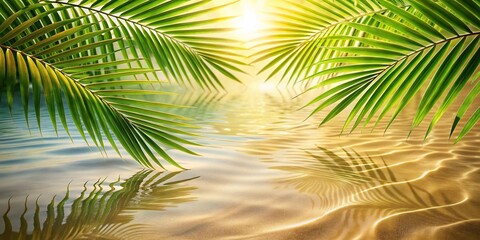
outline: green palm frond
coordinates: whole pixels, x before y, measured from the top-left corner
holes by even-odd
[[[288,80],[288,83],[293,83],[308,76],[308,74],[317,71],[322,70],[322,66],[310,69],[306,68],[318,61],[324,59],[333,59],[339,56],[335,51],[320,47],[327,44],[331,45],[344,44],[332,39],[326,39],[326,37],[336,34],[347,34],[350,30],[341,24],[348,22],[363,22],[366,16],[375,13],[382,13],[388,10],[377,1],[373,0],[361,0],[317,1],[309,0],[301,3],[294,1],[282,1],[276,6],[272,6],[270,23],[273,27],[267,31],[265,35],[257,39],[258,43],[253,47],[258,50],[253,56],[255,59],[253,63],[268,60],[268,63],[258,73],[270,71],[267,80],[277,75],[281,76],[280,80]],[[403,1],[395,1],[398,2],[403,4]]]
[[[274,62],[281,62],[272,73],[284,70],[284,77],[289,74],[291,79],[315,80],[315,84],[307,90],[313,90],[328,85],[333,86],[306,105],[316,105],[312,115],[333,104],[337,104],[326,116],[321,124],[326,123],[348,107],[353,105],[342,130],[346,130],[352,123],[351,132],[363,122],[365,126],[373,120],[378,124],[389,112],[394,111],[387,128],[413,97],[422,92],[423,97],[419,105],[412,124],[412,130],[422,122],[437,103],[442,103],[435,113],[425,136],[426,137],[448,108],[458,97],[462,91],[472,89],[460,106],[451,131],[451,135],[460,121],[473,108],[477,108],[467,121],[457,137],[457,141],[464,137],[480,119],[480,110],[476,104],[476,98],[480,91],[478,76],[474,77],[480,62],[479,36],[480,32],[480,14],[472,9],[480,9],[478,3],[471,1],[401,1],[375,0],[355,1],[310,1],[312,5],[316,5],[320,8],[315,12],[309,8],[292,2],[288,6],[297,10],[288,12],[284,10],[280,18],[297,19],[297,25],[275,30],[273,35],[278,37],[287,32],[289,43],[270,41],[261,58],[276,56],[274,60],[261,70],[272,68]],[[303,37],[298,37],[303,30]],[[306,21],[303,25],[299,21]]]
[[[412,130],[419,125],[442,97],[446,93],[444,100],[432,120],[425,136],[426,137],[445,111],[472,78],[474,86],[467,100],[461,105],[452,129],[452,133],[465,112],[471,107],[479,107],[472,104],[479,91],[479,82],[472,77],[478,68],[480,57],[480,19],[478,13],[471,18],[466,4],[459,3],[451,8],[444,4],[426,1],[411,1],[411,8],[402,8],[385,1],[379,1],[390,11],[384,14],[376,14],[367,17],[368,23],[346,23],[345,25],[355,30],[354,34],[333,36],[333,38],[356,42],[360,47],[327,47],[330,49],[348,54],[340,61],[341,65],[318,72],[310,77],[319,77],[334,73],[335,77],[328,77],[313,88],[335,83],[343,87],[333,88],[308,104],[323,102],[313,111],[315,113],[334,103],[339,103],[324,119],[322,124],[330,120],[347,107],[357,100],[344,125],[344,130],[356,117],[352,131],[363,121],[365,126],[379,113],[376,124],[390,111],[394,112],[389,125],[423,86],[427,85],[417,109],[412,125]],[[457,142],[469,131],[478,120],[478,109],[468,121],[457,137]],[[356,59],[359,57],[382,58],[391,58],[391,62],[373,63],[369,61],[352,63],[351,59]]]
[[[240,42],[230,37],[232,29],[223,27],[235,16],[225,16],[219,11],[237,2],[235,1],[223,1],[219,4],[212,4],[210,0],[187,1],[139,1],[135,0],[125,1],[77,1],[39,0],[38,2],[47,4],[49,8],[66,8],[55,21],[66,20],[63,16],[90,15],[95,24],[96,31],[112,28],[116,28],[109,37],[125,37],[126,41],[120,44],[124,58],[130,55],[136,57],[143,57],[147,66],[151,68],[160,68],[164,77],[182,85],[199,86],[204,89],[217,90],[224,87],[218,75],[239,82],[241,81],[233,74],[244,72],[239,67],[243,65],[242,60],[243,56],[237,52],[244,49],[239,46]]]
[[[158,90],[161,82],[152,82],[147,79],[156,74],[156,70],[146,66],[146,60],[130,56],[117,57],[118,53],[124,52],[126,39],[116,34],[116,26],[99,30],[95,27],[102,23],[88,14],[70,15],[64,17],[68,20],[56,21],[59,14],[65,14],[64,10],[72,7],[52,7],[42,3],[30,5],[6,17],[0,25],[0,92],[6,92],[8,104],[11,110],[17,83],[19,85],[23,108],[28,122],[28,105],[31,84],[37,121],[40,128],[40,115],[41,95],[44,97],[53,126],[57,130],[57,115],[68,134],[64,104],[65,100],[74,122],[82,137],[87,141],[85,131],[97,147],[104,149],[104,137],[120,155],[116,142],[120,143],[129,154],[144,166],[152,167],[154,162],[163,168],[158,156],[175,166],[180,167],[165,151],[165,147],[176,149],[191,154],[195,154],[181,145],[195,144],[176,135],[189,136],[193,134],[184,130],[193,127],[185,122],[186,118],[168,113],[166,109],[178,106],[144,100],[144,94],[171,94]]]

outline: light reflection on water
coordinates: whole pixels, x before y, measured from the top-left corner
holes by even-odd
[[[384,136],[382,130],[355,132],[348,136],[338,136],[342,126],[335,122],[317,129],[321,116],[303,121],[311,109],[298,110],[310,97],[301,96],[292,100],[296,92],[262,92],[248,91],[221,94],[203,94],[181,93],[167,100],[173,103],[195,107],[174,111],[195,119],[202,137],[194,140],[205,146],[192,148],[203,156],[187,156],[180,153],[172,153],[181,164],[191,170],[178,173],[144,171],[132,159],[121,159],[109,148],[109,159],[102,157],[101,153],[83,143],[78,133],[73,134],[74,145],[63,132],[57,138],[45,117],[42,138],[34,128],[31,136],[24,126],[23,113],[18,107],[12,118],[4,114],[0,115],[0,214],[6,213],[10,197],[10,209],[0,225],[1,238],[5,238],[11,222],[13,232],[35,233],[35,202],[38,197],[40,229],[49,230],[43,223],[52,220],[52,236],[67,236],[66,232],[73,232],[91,238],[103,238],[130,237],[180,239],[349,239],[357,238],[398,239],[475,239],[480,229],[480,158],[479,154],[480,132],[477,127],[460,143],[454,145],[447,139],[451,118],[441,122],[428,139],[423,141],[424,125],[407,140],[413,108],[406,111]],[[74,214],[76,199],[92,210],[79,210],[79,215]],[[69,196],[62,208],[58,208],[67,190],[68,185]],[[53,206],[54,218],[49,217],[49,205]],[[65,218],[59,218],[59,209],[63,209]],[[110,213],[102,215],[104,208],[111,209]],[[48,116],[45,108],[42,116]],[[55,202],[50,204],[56,194]]]

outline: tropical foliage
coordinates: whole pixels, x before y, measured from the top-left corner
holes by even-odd
[[[348,107],[352,107],[342,129],[353,131],[363,122],[363,127],[375,120],[375,127],[388,113],[394,112],[387,128],[408,103],[420,92],[423,96],[416,111],[411,128],[412,130],[420,124],[432,110],[436,104],[440,105],[435,112],[425,135],[426,137],[448,108],[458,97],[462,91],[470,91],[459,108],[451,130],[451,135],[462,118],[469,117],[457,137],[457,142],[480,120],[480,109],[475,98],[480,92],[480,83],[477,73],[480,61],[479,35],[480,31],[480,2],[472,0],[451,1],[413,0],[404,1],[400,0],[340,0],[336,1],[307,1],[303,3],[289,0],[287,5],[281,4],[274,9],[272,22],[276,27],[260,38],[255,62],[269,61],[259,72],[270,72],[269,79],[281,72],[281,78],[289,83],[305,83],[309,91],[326,86],[332,86],[327,90],[322,92],[307,105],[315,105],[312,115],[336,103],[320,124],[326,123]],[[473,114],[465,116],[470,110]]]
[[[236,65],[241,65],[234,48],[227,46],[235,42],[222,36],[230,29],[218,27],[217,23],[229,20],[231,16],[204,19],[233,2],[224,2],[220,5],[207,5],[207,1],[16,1],[1,0],[0,7],[0,91],[5,93],[11,111],[15,92],[19,84],[22,105],[28,122],[29,93],[31,84],[37,121],[40,128],[40,107],[43,94],[53,126],[57,130],[57,115],[68,134],[64,103],[65,99],[76,128],[87,142],[87,133],[98,148],[105,150],[104,137],[120,155],[116,142],[121,144],[126,151],[144,166],[151,167],[155,164],[163,167],[158,156],[171,164],[180,167],[166,152],[167,147],[193,154],[196,154],[181,145],[193,145],[184,137],[192,135],[191,125],[185,122],[187,118],[170,114],[165,109],[179,106],[145,100],[144,95],[171,94],[160,90],[164,78],[176,83],[211,90],[224,88],[218,76],[239,81],[232,72],[242,72]]]

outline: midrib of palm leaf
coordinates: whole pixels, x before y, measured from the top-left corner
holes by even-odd
[[[387,71],[388,69],[397,64],[401,61],[410,57],[416,54],[431,48],[433,48],[441,44],[452,41],[462,38],[466,38],[472,36],[479,35],[480,31],[477,31],[477,32],[462,34],[448,38],[430,44],[426,46],[416,50],[412,52],[397,60],[391,64],[386,68],[380,72],[376,78],[374,80]],[[376,122],[375,126],[376,125],[377,125],[381,119],[380,117]],[[389,123],[387,127],[391,125],[393,118]]]
[[[406,59],[416,54],[426,50],[427,49],[432,48],[443,43],[445,43],[449,41],[452,41],[457,39],[471,36],[478,35],[480,34],[480,31],[476,31],[478,32],[468,33],[462,34],[443,39],[440,40],[436,42],[431,43],[425,46],[415,50],[405,55],[389,64],[382,70],[377,74],[377,78],[380,74],[381,75],[387,71],[388,69],[397,64],[401,61]]]
[[[403,56],[398,59],[387,65],[381,70],[373,74],[374,76],[370,77],[369,83],[373,82],[377,80],[390,69],[398,64],[404,60],[408,59],[408,58],[420,53],[424,51],[435,47],[444,43],[456,40],[462,38],[478,35],[480,34],[480,31],[477,32],[462,34],[444,39],[442,39],[436,42],[431,43],[421,48],[415,50]],[[378,124],[386,112],[382,112],[382,113],[375,123],[375,127]],[[324,119],[321,124],[321,125],[329,121],[333,116]],[[326,83],[320,83],[314,88],[322,86],[327,85]],[[369,122],[369,120],[373,115],[368,116],[364,126]],[[351,131],[353,131],[357,126],[359,122],[357,121]],[[319,75],[313,75],[306,78],[313,78]],[[394,116],[392,120],[388,124],[387,129],[391,124],[395,116]],[[342,131],[345,131],[347,125],[344,125]],[[318,110],[314,111],[317,112]]]

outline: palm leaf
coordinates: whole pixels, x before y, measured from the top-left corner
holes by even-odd
[[[311,114],[315,114],[331,105],[336,104],[320,124],[328,122],[349,106],[354,105],[343,127],[344,131],[352,124],[350,131],[355,130],[363,121],[364,127],[374,119],[376,126],[388,113],[393,111],[388,127],[414,96],[422,92],[423,97],[418,106],[412,125],[412,130],[419,125],[434,108],[436,104],[442,103],[440,108],[436,111],[425,136],[426,137],[447,109],[458,97],[463,90],[472,89],[469,100],[464,102],[459,109],[452,131],[468,110],[476,107],[474,100],[478,93],[478,78],[473,77],[479,66],[480,52],[479,44],[480,24],[478,11],[471,11],[472,7],[479,8],[476,2],[454,1],[432,1],[428,0],[416,1],[395,2],[384,0],[364,1],[335,1],[311,2],[320,7],[314,14],[310,8],[292,2],[289,6],[298,10],[287,13],[283,10],[281,17],[292,20],[297,19],[298,26],[291,26],[288,31],[298,33],[303,30],[308,30],[311,34],[304,34],[304,38],[296,37],[296,44],[279,44],[269,48],[263,53],[270,54],[281,49],[291,48],[287,54],[283,52],[272,61],[280,62],[273,72],[279,71],[287,66],[285,71],[290,71],[290,79],[304,78],[308,82],[315,78],[316,83],[307,90],[313,90],[328,85],[335,85],[306,105],[317,105]],[[478,113],[473,113],[457,137],[458,142],[478,121]],[[305,46],[314,44],[314,50],[302,50]],[[262,70],[271,69],[274,65],[266,65]],[[305,24],[300,24],[300,19],[306,20]]]
[[[224,88],[219,75],[235,81],[240,82],[233,72],[243,72],[238,66],[244,65],[240,60],[244,57],[236,53],[240,49],[240,42],[227,37],[233,29],[221,27],[222,23],[227,23],[235,16],[222,16],[205,19],[205,16],[216,16],[222,9],[235,3],[237,1],[228,1],[221,4],[213,4],[205,0],[189,1],[73,1],[39,0],[40,3],[46,4],[45,8],[67,8],[60,12],[67,16],[74,16],[91,15],[95,20],[95,32],[111,28],[115,28],[106,39],[114,37],[123,37],[127,40],[119,44],[124,58],[132,56],[146,60],[142,63],[150,68],[160,67],[164,77],[183,85],[197,85],[204,89],[216,90],[214,89]],[[111,45],[106,45],[102,52],[106,52]],[[55,21],[66,21],[61,16]]]
[[[184,144],[195,144],[176,135],[193,135],[182,129],[192,127],[184,122],[185,118],[164,112],[166,109],[180,106],[144,101],[142,96],[146,94],[171,94],[158,90],[159,82],[153,82],[141,79],[155,74],[156,70],[141,66],[146,65],[144,60],[130,57],[123,60],[117,60],[116,49],[126,41],[122,38],[114,37],[114,28],[95,31],[94,26],[101,23],[87,15],[76,17],[74,21],[59,21],[36,28],[37,23],[44,24],[65,8],[56,8],[44,9],[44,5],[37,5],[27,8],[32,11],[40,9],[45,12],[35,21],[22,22],[29,11],[22,10],[8,17],[6,22],[19,22],[19,25],[1,26],[2,31],[0,37],[5,42],[0,42],[0,92],[6,92],[8,105],[11,110],[17,83],[19,84],[22,103],[27,121],[30,92],[29,87],[31,83],[33,91],[33,100],[39,129],[40,127],[40,116],[41,94],[44,97],[53,126],[57,130],[57,116],[69,135],[65,113],[65,100],[76,127],[87,143],[87,133],[98,148],[105,150],[104,138],[106,138],[112,147],[120,154],[117,143],[121,144],[128,153],[144,166],[153,167],[153,163],[163,168],[158,156],[175,166],[180,167],[166,152],[166,148],[171,148],[192,154],[194,153],[182,146]],[[124,65],[139,63],[137,67]],[[135,108],[135,114],[130,110]],[[8,34],[15,30],[15,34]]]
[[[350,95],[351,99],[360,99],[344,125],[345,129],[355,117],[358,111],[360,111],[352,130],[363,120],[365,113],[369,112],[364,122],[365,126],[378,111],[380,114],[376,120],[377,124],[390,110],[395,110],[389,125],[417,93],[421,90],[423,86],[427,85],[417,109],[412,125],[412,130],[419,125],[442,97],[446,93],[442,106],[436,113],[425,136],[426,137],[447,108],[451,104],[468,81],[473,75],[478,67],[480,57],[479,38],[479,26],[475,19],[470,20],[457,18],[454,14],[459,9],[450,9],[441,4],[428,1],[411,1],[412,9],[403,9],[385,1],[380,2],[392,12],[382,15],[373,15],[372,20],[379,26],[371,26],[363,24],[347,24],[353,28],[367,34],[364,38],[374,38],[400,45],[417,46],[413,51],[405,52],[398,48],[390,47],[369,46],[369,48],[398,53],[399,57],[388,65],[380,72],[371,78],[370,82]],[[474,116],[457,137],[458,142],[472,126],[471,121],[477,122]],[[364,56],[364,54],[351,47],[346,47],[356,56]],[[407,66],[415,61],[416,67],[403,67],[400,63],[407,60]],[[331,69],[341,75],[347,73],[338,67]],[[387,71],[396,71],[396,74],[383,77]],[[332,112],[338,113],[342,108],[340,103]],[[462,108],[474,107],[472,103],[468,105],[462,105]],[[379,87],[372,83],[382,80]],[[435,28],[431,27],[421,28],[427,25],[434,25]],[[368,69],[369,65],[365,63],[363,68]],[[392,35],[404,35],[403,38]],[[415,14],[423,17],[415,17]],[[347,101],[346,97],[342,102]],[[329,121],[328,117],[324,122]]]
[[[258,49],[254,55],[254,63],[269,59],[269,63],[264,66],[258,73],[269,72],[267,80],[283,72],[280,76],[280,81],[288,79],[288,83],[295,83],[298,79],[302,79],[314,72],[324,69],[324,66],[318,66],[314,68],[306,68],[317,62],[324,59],[333,59],[340,56],[337,52],[321,47],[327,44],[330,46],[336,46],[351,45],[351,43],[346,43],[331,39],[325,39],[325,37],[343,33],[347,33],[351,30],[345,27],[342,23],[349,22],[364,22],[366,16],[376,13],[381,13],[388,10],[377,1],[373,0],[364,0],[316,1],[310,0],[301,4],[294,1],[286,1],[274,6],[269,13],[272,17],[271,23],[274,27],[263,36],[256,40],[260,42],[253,48]]]

